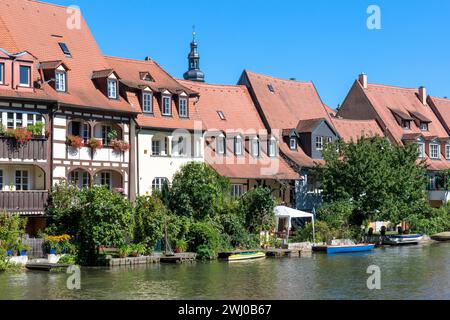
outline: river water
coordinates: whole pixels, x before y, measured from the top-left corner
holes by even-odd
[[[0,299],[140,299],[272,299],[276,300],[345,299],[450,299],[450,244],[434,244],[432,245],[377,249],[374,253],[334,255],[314,254],[308,257],[279,259],[269,259],[257,261],[233,263],[215,262],[205,263],[199,262],[189,265],[157,265],[115,268],[83,268],[81,274],[81,291],[69,291],[66,284],[68,275],[64,273],[33,272],[29,271],[17,274],[0,274]],[[373,265],[379,266],[381,270],[381,290],[367,290],[367,268]]]

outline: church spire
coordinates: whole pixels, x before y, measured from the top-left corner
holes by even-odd
[[[205,77],[204,73],[200,70],[200,56],[198,52],[198,46],[196,41],[196,37],[195,26],[193,26],[192,41],[190,45],[191,50],[188,56],[188,61],[189,63],[188,70],[184,75],[184,79],[187,80],[200,82],[204,82],[205,81]]]

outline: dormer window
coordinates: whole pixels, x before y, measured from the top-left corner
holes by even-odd
[[[183,118],[188,118],[188,102],[187,98],[180,98],[179,101],[179,116]]]
[[[275,138],[271,138],[268,143],[268,153],[269,157],[276,157],[276,150],[277,142]]]
[[[238,136],[239,137],[235,137],[234,142],[235,155],[237,156],[241,156],[243,153],[243,146],[242,137]]]
[[[66,81],[67,73],[62,71],[56,71],[55,76],[55,87],[56,91],[61,92],[66,92]]]
[[[430,158],[433,159],[440,159],[440,145],[435,143],[431,143],[433,144],[430,144]]]
[[[252,139],[251,144],[252,156],[256,158],[259,157],[260,153],[259,141],[257,137],[256,137]]]
[[[0,63],[0,84],[4,84],[4,69],[5,71],[4,63]]]
[[[117,91],[117,80],[113,79],[108,79],[107,82],[107,88],[108,98],[111,99],[116,99],[118,98]]]
[[[291,137],[290,140],[290,149],[292,150],[296,150],[297,148],[297,139],[295,137]]]
[[[19,77],[20,75],[19,82],[20,86],[25,87],[31,87],[31,67],[29,66],[20,65],[20,72]]]
[[[144,92],[142,102],[143,100],[143,112],[146,113],[153,113],[153,94],[149,92]]]
[[[166,116],[170,116],[172,115],[171,104],[171,97],[169,96],[163,96],[162,99],[162,115]]]
[[[424,132],[428,132],[429,131],[429,127],[428,123],[424,122],[420,122],[420,130]]]
[[[219,155],[224,155],[225,153],[225,146],[226,140],[224,135],[222,134],[217,138],[216,142],[216,146],[217,152]]]
[[[407,120],[402,120],[401,123],[403,129],[405,129],[410,130],[411,128],[411,121]]]

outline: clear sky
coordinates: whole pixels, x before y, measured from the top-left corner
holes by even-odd
[[[334,108],[343,101],[350,87],[361,71],[367,73],[370,82],[410,87],[426,86],[430,94],[441,97],[450,95],[450,1],[444,0],[275,0],[157,0],[129,0],[125,1],[89,0],[46,0],[50,2],[63,5],[79,5],[104,54],[139,59],[150,56],[174,76],[181,78],[187,67],[187,58],[193,25],[195,24],[201,57],[201,67],[210,83],[235,84],[244,69],[279,77],[313,81],[325,103]],[[381,30],[369,30],[367,26],[367,8],[374,3],[381,9]]]

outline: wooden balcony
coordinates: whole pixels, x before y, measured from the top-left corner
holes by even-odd
[[[0,137],[0,159],[8,159],[31,160],[47,160],[47,154],[48,140],[44,138],[42,139],[37,139],[35,138],[23,144],[17,144],[14,139],[2,137]]]
[[[36,215],[43,214],[49,195],[48,191],[0,191],[0,210],[15,213],[26,215]]]

